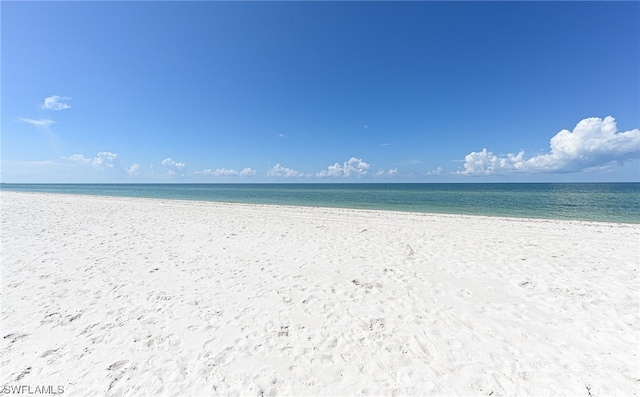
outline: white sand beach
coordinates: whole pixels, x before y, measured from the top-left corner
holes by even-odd
[[[568,395],[595,396],[640,395],[640,225],[353,210],[8,192],[2,191],[1,198],[1,304],[0,387],[63,387],[64,395],[238,395],[261,396],[294,395]]]

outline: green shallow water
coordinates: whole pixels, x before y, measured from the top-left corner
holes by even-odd
[[[640,183],[554,183],[490,184],[478,183],[468,184],[357,184],[1,184],[0,189],[8,191],[38,192],[170,199],[269,204],[367,209],[434,213],[461,214],[551,219],[564,219],[629,223],[640,223]]]

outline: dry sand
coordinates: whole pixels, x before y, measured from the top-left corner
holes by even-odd
[[[507,395],[640,395],[640,277],[640,225],[516,219],[332,209],[5,192],[1,192],[2,272],[1,294],[0,387],[63,387],[65,395]]]

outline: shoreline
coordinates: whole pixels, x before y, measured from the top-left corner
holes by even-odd
[[[275,205],[2,191],[0,195],[2,236],[2,336],[0,347],[0,380],[3,385],[62,385],[69,395],[175,394],[308,395],[382,394],[429,395],[636,394],[640,375],[640,286],[638,282],[640,225],[635,224]]]
[[[226,201],[202,200],[183,198],[144,197],[128,196],[118,196],[95,194],[65,193],[53,192],[30,192],[0,190],[0,198],[5,194],[15,194],[57,196],[69,196],[81,198],[97,198],[105,200],[147,200],[160,203],[192,203],[196,205],[215,205],[243,207],[296,209],[302,211],[307,209],[320,211],[324,210],[331,211],[346,211],[396,214],[410,216],[444,217],[479,218],[489,220],[494,220],[534,222],[538,221],[545,222],[560,222],[609,225],[624,227],[640,227],[640,223],[634,222],[624,222],[562,218],[546,218],[536,217],[474,214],[439,212],[429,212],[402,210],[349,207],[312,205],[297,205],[270,203],[259,203]]]
[[[640,199],[640,183],[572,184],[561,183],[556,184],[348,184],[139,184],[3,185],[0,190],[8,188],[14,191],[108,196],[190,200],[237,203],[356,209],[420,213],[472,215],[526,219],[543,219],[576,220],[615,223],[640,224]]]

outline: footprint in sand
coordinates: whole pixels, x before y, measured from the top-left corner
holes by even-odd
[[[5,339],[9,341],[9,344],[12,344],[18,340],[24,338],[28,336],[28,334],[12,333],[7,335],[2,339]]]
[[[287,325],[283,326],[281,326],[278,335],[279,337],[282,336],[288,337],[289,335],[289,326]]]
[[[374,319],[369,320],[369,330],[374,331],[378,331],[384,329],[386,324],[385,320],[382,318],[378,318]]]
[[[122,361],[118,361],[110,365],[107,369],[108,370],[112,371],[116,371],[126,366],[129,362],[128,360],[120,360]]]
[[[21,380],[22,378],[30,373],[32,369],[32,367],[28,367],[20,373],[16,378],[16,382]]]

